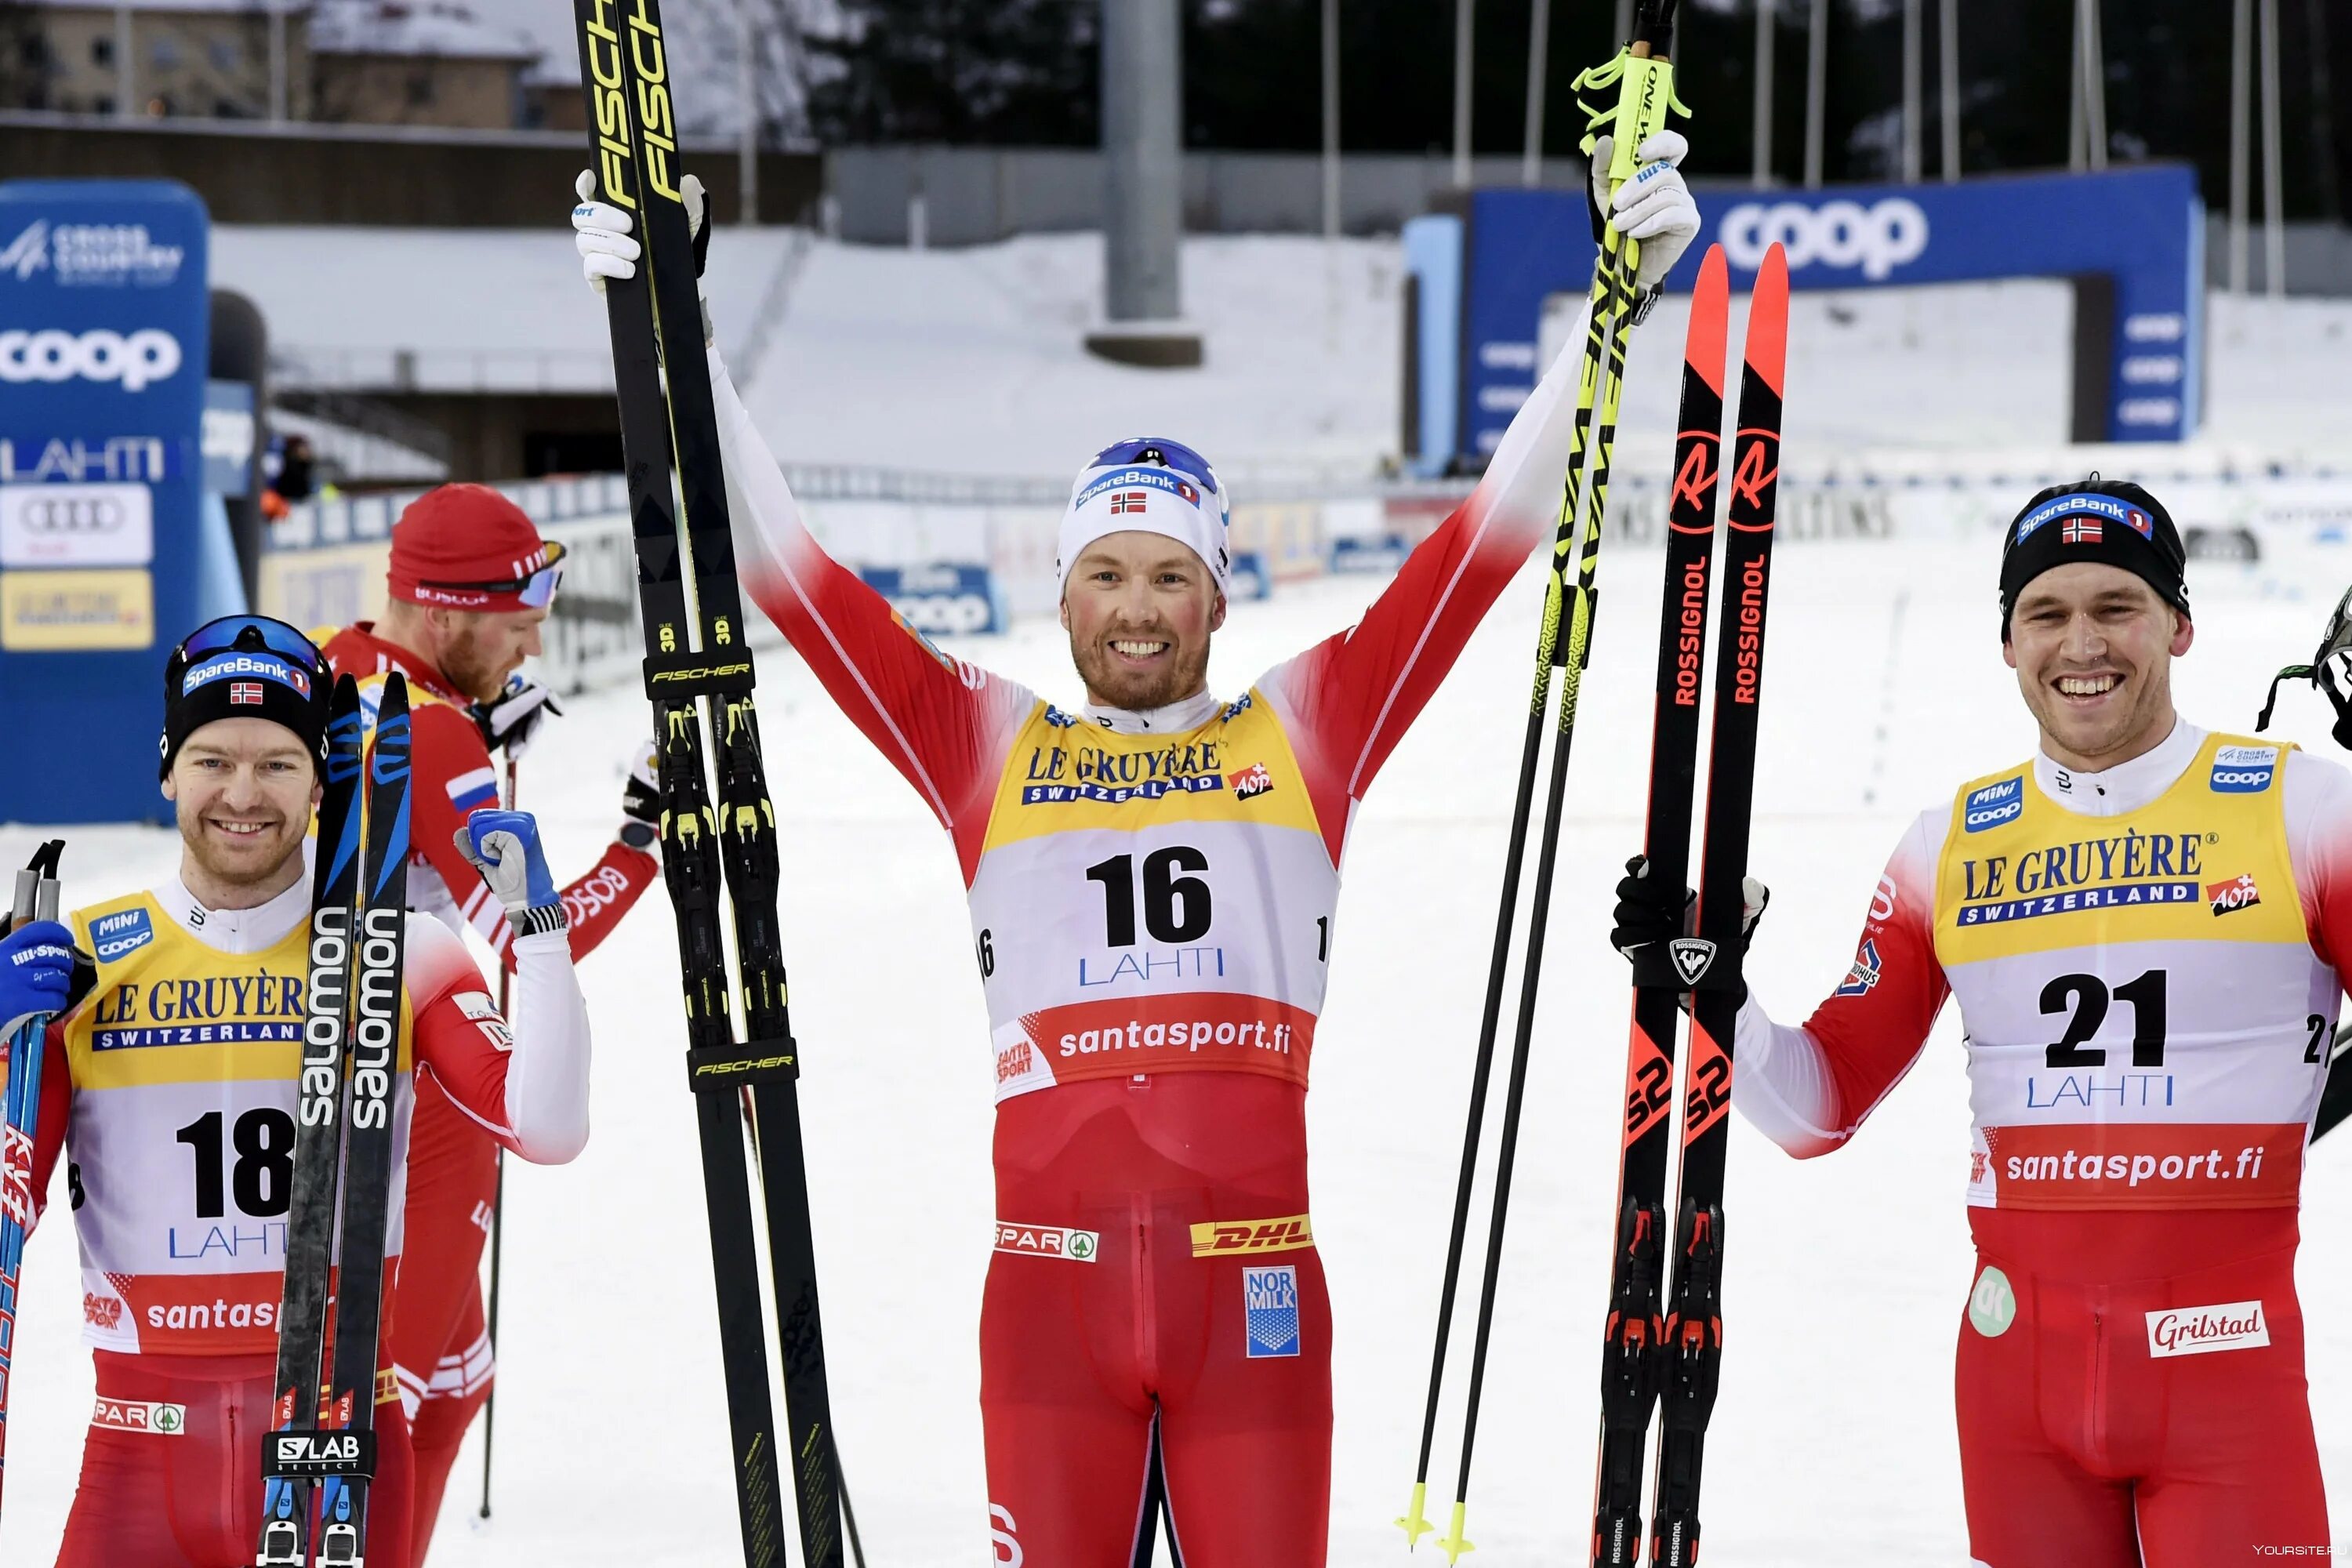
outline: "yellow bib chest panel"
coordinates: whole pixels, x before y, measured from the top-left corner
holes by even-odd
[[[2336,1007],[2337,978],[2311,949],[2284,824],[2284,747],[2213,734],[2176,784],[2143,808],[2115,817],[2074,814],[2044,793],[2031,764],[1972,782],[1958,792],[1937,873],[1935,948],[1964,1017],[1975,1127],[1969,1203],[2026,1209],[2228,1208],[2292,1205],[2297,1201],[2305,1136],[2322,1086]]]
[[[65,1024],[72,1097],[68,1135],[68,1182],[82,1265],[86,1339],[100,1349],[189,1353],[267,1353],[276,1347],[306,1007],[307,921],[264,952],[224,953],[182,928],[150,894],[135,894],[75,913],[76,938],[98,961],[98,984]],[[393,1110],[397,1147],[404,1147],[411,1102],[411,1006],[404,994]],[[400,1190],[394,1187],[387,1256],[399,1252]]]
[[[969,898],[990,1017],[998,1100],[1078,1079],[1180,1070],[1244,1070],[1306,1083],[1314,1025],[1323,996],[1339,877],[1287,737],[1269,705],[1255,691],[1184,734],[1118,734],[1041,703],[1018,734],[997,787]]]

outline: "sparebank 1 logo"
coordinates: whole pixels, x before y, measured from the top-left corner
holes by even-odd
[[[1929,238],[1929,222],[1922,208],[1905,197],[1888,197],[1866,207],[1853,200],[1834,199],[1813,207],[1796,202],[1740,204],[1726,212],[1718,235],[1732,265],[1752,271],[1759,268],[1771,245],[1780,243],[1792,273],[1814,263],[1843,269],[1859,267],[1866,279],[1879,281],[1924,253]]]

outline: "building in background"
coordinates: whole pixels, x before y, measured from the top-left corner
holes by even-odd
[[[122,7],[74,0],[13,0],[0,6],[0,108],[135,118],[268,119],[481,129],[509,129],[527,123],[525,81],[543,52],[526,33],[485,20],[457,0],[140,0]]]

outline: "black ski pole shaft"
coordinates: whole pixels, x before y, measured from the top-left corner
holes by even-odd
[[[486,1312],[486,1332],[495,1359],[499,1339],[501,1246],[503,1234],[503,1146],[494,1146],[494,1188],[489,1238],[489,1272]],[[484,1436],[482,1485],[478,1518],[491,1517],[491,1486],[498,1386],[495,1375],[484,1403],[483,1417]],[[505,758],[503,807],[515,810],[518,795],[518,770],[515,757]],[[499,980],[499,1007],[501,1017],[510,1018],[511,971],[501,959]]]
[[[1766,252],[1752,294],[1728,491],[1708,778],[1692,973],[1691,1047],[1685,1063],[1676,1225],[1668,1291],[1652,1561],[1661,1568],[1691,1568],[1698,1557],[1698,1508],[1704,1441],[1718,1386],[1722,1349],[1723,1205],[1738,1013],[1745,994],[1740,942],[1779,468],[1788,289],[1786,257],[1777,244]]]
[[[1612,1272],[1601,1367],[1601,1414],[1591,1557],[1596,1568],[1633,1568],[1642,1552],[1643,1462],[1661,1373],[1661,1212],[1669,1149],[1680,987],[1669,952],[1637,951],[1612,1234]],[[1643,853],[1648,875],[1677,900],[1687,878],[1708,605],[1715,552],[1715,515],[1727,341],[1727,271],[1723,250],[1716,246],[1706,256],[1692,300],[1680,393],[1674,476],[1669,502]]]

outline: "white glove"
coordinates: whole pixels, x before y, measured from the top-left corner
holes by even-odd
[[[1592,148],[1591,174],[1594,203],[1612,229],[1640,243],[1635,284],[1638,292],[1655,288],[1679,259],[1700,230],[1699,214],[1678,166],[1688,152],[1688,142],[1676,132],[1660,131],[1636,149],[1642,164],[1616,193],[1613,206],[1606,175],[1613,153],[1613,138],[1601,135]]]
[[[634,278],[642,247],[632,236],[635,221],[627,212],[595,198],[596,180],[593,172],[583,170],[574,183],[579,201],[571,213],[586,279],[602,295],[604,279]],[[680,194],[688,212],[691,234],[699,241],[707,223],[707,196],[699,176],[688,174],[681,182]],[[698,243],[698,274],[707,247]]]

